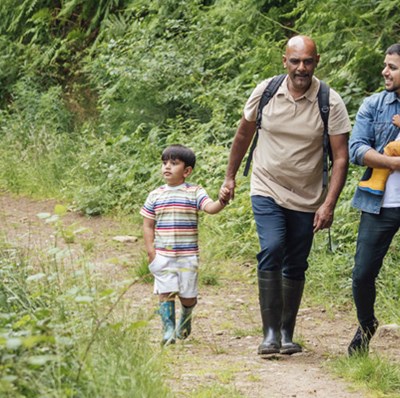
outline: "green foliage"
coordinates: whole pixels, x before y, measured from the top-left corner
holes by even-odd
[[[42,195],[47,191],[74,201],[77,208],[91,215],[104,213],[116,208],[126,211],[137,211],[149,190],[160,183],[157,161],[164,146],[178,141],[194,148],[200,158],[193,178],[215,195],[223,178],[228,150],[245,100],[255,84],[264,78],[281,71],[281,56],[286,38],[297,32],[312,34],[317,40],[322,57],[318,74],[341,92],[353,115],[366,92],[375,90],[380,86],[379,66],[384,48],[392,38],[388,33],[398,29],[396,18],[390,17],[396,9],[395,3],[387,1],[370,4],[312,0],[282,2],[241,0],[233,5],[227,1],[180,1],[104,0],[100,2],[72,0],[57,5],[45,0],[30,2],[22,0],[16,3],[8,1],[2,2],[0,30],[0,63],[12,68],[0,68],[3,95],[2,133],[6,143],[2,153],[1,184],[11,190]],[[248,180],[239,181],[237,200],[230,208],[226,221],[234,237],[253,235],[249,201],[241,198],[248,188]],[[246,243],[239,251],[248,253],[255,248]]]
[[[162,383],[159,356],[155,354],[148,342],[147,320],[140,313],[132,321],[132,313],[128,320],[112,312],[126,290],[119,292],[102,285],[83,263],[82,268],[73,269],[71,263],[64,267],[65,254],[55,246],[39,270],[33,266],[15,249],[2,245],[0,252],[0,393],[1,397],[36,397],[40,396],[65,397],[87,397],[102,396],[131,397],[134,390],[136,396],[173,396]]]
[[[61,197],[86,214],[97,215],[114,211],[137,214],[149,191],[161,184],[160,155],[165,146],[174,143],[186,144],[196,151],[198,161],[191,180],[204,186],[215,199],[224,176],[230,145],[246,99],[256,84],[268,77],[282,71],[281,57],[287,38],[298,33],[311,35],[317,42],[321,58],[316,74],[342,95],[353,119],[363,97],[382,88],[381,71],[384,51],[400,33],[398,18],[399,4],[393,0],[372,1],[304,0],[299,1],[241,0],[234,2],[226,0],[1,0],[0,10],[0,189],[43,197]],[[53,262],[42,264],[38,273],[12,249],[2,250],[0,288],[0,396],[124,396],[124,391],[138,391],[138,396],[169,396],[169,392],[162,386],[158,369],[143,337],[146,330],[140,320],[126,327],[114,322],[102,328],[89,351],[79,383],[76,377],[94,323],[101,315],[105,304],[111,305],[119,292],[108,293],[89,278],[86,268],[68,278],[60,267],[68,253],[56,247],[50,252]],[[335,221],[331,230],[333,253],[328,250],[328,232],[317,233],[311,256],[306,289],[311,300],[327,306],[349,306],[351,302],[351,275],[359,215],[351,206],[351,198],[362,168],[351,167],[348,180],[335,213]],[[219,215],[201,217],[202,283],[217,285],[223,272],[230,272],[226,262],[253,264],[251,271],[254,276],[258,244],[249,196],[249,178],[242,178],[239,170],[235,200]],[[398,269],[399,240],[395,239],[387,256],[378,283],[377,309],[382,320],[396,322],[400,319]],[[372,360],[362,372],[364,378],[373,380],[378,373],[388,382],[373,389],[390,394],[398,388],[398,369]],[[240,396],[234,389],[210,386],[210,390],[196,391],[197,396]],[[77,238],[77,229],[65,230],[60,219],[53,220],[58,236],[70,243]],[[143,259],[134,271],[141,279],[148,276],[147,261]],[[357,364],[346,362],[354,371]]]
[[[354,115],[361,101],[366,94],[382,88],[382,80],[380,72],[383,68],[383,54],[387,47],[395,42],[400,29],[399,23],[394,16],[399,10],[399,4],[392,0],[375,1],[367,2],[359,0],[353,1],[347,0],[343,1],[333,0],[328,1],[312,0],[305,0],[298,3],[293,15],[296,19],[296,26],[301,28],[301,32],[310,35],[317,41],[321,55],[321,63],[318,74],[341,93],[349,109],[350,114]]]
[[[148,192],[162,183],[160,176],[160,154],[166,145],[178,142],[193,147],[199,159],[191,180],[203,185],[215,199],[224,176],[229,149],[245,100],[256,84],[265,78],[282,71],[281,57],[287,37],[299,33],[312,35],[317,42],[321,58],[317,73],[343,96],[352,117],[364,96],[382,87],[380,72],[384,52],[399,30],[397,14],[399,6],[394,0],[372,1],[303,0],[299,1],[241,0],[234,3],[226,0],[152,0],[52,1],[4,0],[0,7],[0,77],[1,111],[0,186],[11,191],[41,196],[63,197],[84,213],[94,215],[115,211],[138,214]],[[353,166],[336,212],[332,235],[334,254],[326,254],[326,234],[318,234],[310,262],[310,282],[321,291],[331,292],[344,291],[343,304],[350,299],[350,277],[359,215],[350,207],[351,197],[361,170]],[[253,262],[258,246],[249,197],[249,179],[241,177],[239,172],[235,200],[218,216],[202,218],[202,247],[211,259],[234,258],[236,263]],[[394,281],[391,264],[395,262],[398,243],[394,242],[393,249],[387,257],[388,268],[382,275]],[[397,284],[385,281],[390,298],[397,297]],[[378,297],[388,314],[391,302]]]
[[[2,146],[0,160],[0,185],[8,190],[32,195],[61,197],[73,203],[75,208],[89,215],[118,211],[137,214],[148,192],[161,184],[159,159],[162,149],[169,144],[178,142],[193,147],[199,159],[190,180],[203,185],[215,199],[224,176],[230,144],[246,98],[259,81],[282,70],[281,56],[286,38],[297,33],[311,34],[318,43],[321,60],[317,73],[342,94],[352,116],[365,95],[381,86],[380,67],[384,51],[400,28],[396,17],[397,3],[387,0],[372,3],[311,0],[293,1],[240,0],[233,5],[230,1],[172,0],[89,1],[71,0],[58,4],[44,0],[19,2],[3,1],[0,10],[0,64],[10,66],[0,69],[1,92],[5,103],[0,113]],[[349,204],[361,170],[353,166],[336,212],[332,233],[334,255],[326,254],[326,234],[318,233],[310,261],[310,283],[320,287],[333,280],[327,292],[345,290],[344,301],[350,298],[349,282],[359,214]],[[201,247],[210,259],[234,258],[236,262],[254,262],[258,245],[249,197],[249,179],[241,177],[239,170],[235,200],[219,216],[202,217]],[[396,283],[388,283],[391,297],[396,297]],[[396,260],[392,251],[387,258],[389,265]]]
[[[140,278],[140,280],[144,282],[145,283],[150,283],[154,281],[154,278],[149,269],[149,263],[148,259],[147,254],[143,252],[139,262],[138,263],[134,268],[134,276]]]
[[[149,2],[147,10],[143,10],[143,2],[133,2],[125,16],[111,23],[105,34],[104,39],[86,61],[85,72],[94,78],[93,82],[98,91],[105,121],[132,130],[131,124],[146,122],[161,124],[178,117],[190,118],[197,122],[197,128],[217,117],[223,119],[230,126],[238,119],[245,96],[243,91],[238,98],[237,88],[243,85],[250,88],[253,83],[253,74],[263,72],[267,74],[276,72],[280,56],[279,43],[273,42],[267,33],[280,37],[273,21],[263,18],[256,4],[242,0],[233,8],[224,1],[212,7],[202,7],[200,1]],[[124,35],[114,35],[122,23],[126,28]],[[248,23],[249,17],[255,22],[251,28]],[[260,50],[254,54],[255,43]],[[125,24],[129,18],[133,19],[131,24]]]
[[[281,54],[287,37],[298,32],[311,34],[316,38],[322,55],[319,74],[343,94],[351,112],[355,110],[367,91],[375,90],[379,85],[378,59],[390,39],[386,32],[398,29],[396,18],[390,23],[383,22],[395,8],[394,2],[380,2],[378,7],[358,2],[352,4],[312,0],[281,2],[241,0],[233,5],[227,1],[130,1],[104,0],[100,2],[71,0],[62,3],[59,8],[49,1],[3,2],[0,14],[5,18],[0,24],[2,53],[0,61],[15,68],[1,68],[0,81],[4,82],[3,98],[9,101],[1,116],[6,145],[4,150],[1,184],[14,191],[41,194],[46,191],[74,200],[77,208],[91,215],[107,212],[116,208],[130,211],[138,209],[148,191],[161,182],[158,173],[158,158],[164,146],[178,141],[193,147],[200,159],[193,178],[215,194],[223,178],[228,150],[245,100],[255,84],[264,78],[281,71]],[[236,202],[229,210],[234,237],[253,234],[249,202],[238,198],[247,191],[248,181],[243,179],[243,188],[239,188]],[[246,245],[240,249],[244,253],[253,248]],[[24,168],[17,160],[24,159]]]
[[[20,51],[17,58],[18,65],[26,75],[35,75],[46,86],[52,81],[65,82],[65,78],[72,78],[79,70],[76,64],[82,56],[81,52],[93,41],[102,22],[111,12],[117,12],[126,2],[119,0],[84,1],[80,0],[72,0],[61,2],[56,2],[48,0],[38,0],[34,1],[28,0],[10,1],[6,0],[1,3],[0,12],[1,19],[0,28],[0,34],[6,37],[13,42],[18,42]]]
[[[363,387],[368,387],[368,391],[374,391],[378,396],[382,396],[390,398],[398,397],[400,393],[400,368],[398,364],[392,363],[385,359],[369,355],[371,356],[356,356],[349,358],[340,358],[333,361],[331,365],[332,369],[341,376]]]

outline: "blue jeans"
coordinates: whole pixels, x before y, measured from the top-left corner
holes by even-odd
[[[399,229],[400,225],[400,208],[382,208],[380,214],[374,214],[362,212],[360,222],[357,241],[357,247],[355,257],[355,263],[352,274],[353,281],[352,286],[354,299],[357,311],[357,316],[359,323],[363,326],[368,326],[374,321],[374,307],[376,296],[376,289],[375,282],[383,263],[383,260],[388,250],[394,236]]]
[[[277,205],[275,201],[271,198],[256,195],[251,197],[253,211],[257,229],[260,245],[260,252],[257,254],[258,266],[259,271],[274,271],[281,270],[284,277],[294,280],[305,280],[305,272],[308,267],[308,257],[311,249],[313,238],[313,227],[314,213],[310,213],[290,210]]]

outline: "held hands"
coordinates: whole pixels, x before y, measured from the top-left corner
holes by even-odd
[[[226,187],[222,186],[220,189],[218,197],[220,202],[223,206],[226,206],[229,202],[230,198],[230,194],[228,189]]]
[[[219,201],[225,205],[229,203],[229,201],[234,199],[234,193],[235,183],[234,179],[230,179],[226,178],[220,189],[219,194]]]

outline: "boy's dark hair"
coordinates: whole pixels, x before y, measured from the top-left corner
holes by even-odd
[[[171,160],[169,159],[175,160],[179,160],[185,163],[185,167],[191,166],[194,170],[195,163],[196,161],[196,157],[193,151],[189,148],[179,144],[175,144],[168,147],[164,150],[161,157],[162,161]]]
[[[386,51],[386,55],[390,55],[395,54],[400,55],[400,43],[397,43],[390,46],[389,47]]]

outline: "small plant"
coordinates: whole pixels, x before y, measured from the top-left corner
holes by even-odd
[[[81,227],[76,223],[66,226],[63,221],[63,218],[67,212],[67,208],[62,205],[56,205],[54,209],[54,214],[46,213],[40,213],[36,215],[41,219],[44,219],[46,223],[54,224],[56,232],[57,237],[61,237],[66,244],[70,244],[75,243],[76,236],[81,233],[87,231],[87,228]]]
[[[90,239],[89,240],[85,239],[86,240],[81,240],[80,243],[85,253],[89,253],[93,251],[95,247],[95,243],[94,240]]]
[[[149,270],[148,265],[148,258],[146,253],[142,253],[142,254],[138,262],[134,267],[133,269],[134,275],[135,276],[139,278],[145,283],[152,283],[154,279],[153,276]]]
[[[204,267],[200,267],[199,276],[199,280],[201,284],[211,286],[218,286],[220,282],[220,276],[218,272],[215,268],[210,265],[208,265]]]

